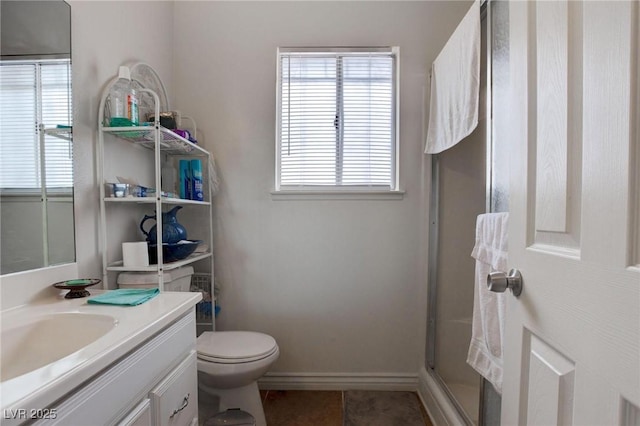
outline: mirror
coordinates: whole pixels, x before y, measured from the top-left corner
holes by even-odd
[[[71,83],[71,51],[70,6],[62,0],[31,1],[1,0],[0,5],[0,56],[0,271],[1,275],[75,261],[75,249],[73,203],[73,159]]]

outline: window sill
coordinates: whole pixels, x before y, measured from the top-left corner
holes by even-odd
[[[271,197],[273,201],[296,200],[402,200],[404,196],[405,192],[401,190],[388,191],[376,190],[296,190],[271,191]]]
[[[39,192],[10,191],[2,190],[0,193],[0,199],[4,202],[32,202],[41,203],[43,200],[43,195]],[[47,200],[50,202],[73,202],[73,192],[53,192],[46,195]]]

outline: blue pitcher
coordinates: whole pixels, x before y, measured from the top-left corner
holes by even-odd
[[[184,226],[178,223],[176,216],[178,210],[182,208],[182,206],[177,206],[167,212],[162,213],[162,239],[163,243],[173,244],[187,239],[187,232]],[[157,244],[157,234],[156,229],[157,225],[153,225],[147,233],[142,225],[149,219],[157,220],[157,214],[152,215],[145,215],[140,224],[140,229],[147,238],[147,242],[151,244]]]

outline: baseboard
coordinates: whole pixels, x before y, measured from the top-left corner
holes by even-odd
[[[258,381],[259,388],[266,390],[373,390],[396,391],[416,391],[418,384],[418,378],[416,374],[390,373],[268,373]]]
[[[418,395],[422,401],[431,419],[434,426],[450,426],[465,425],[466,423],[448,397],[441,388],[439,384],[427,371],[425,367],[421,367],[418,376]]]

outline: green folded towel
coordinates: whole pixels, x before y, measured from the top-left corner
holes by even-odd
[[[123,289],[113,290],[88,299],[88,304],[106,304],[111,305],[134,306],[139,305],[153,298],[159,294],[159,289],[155,288],[151,289]]]

